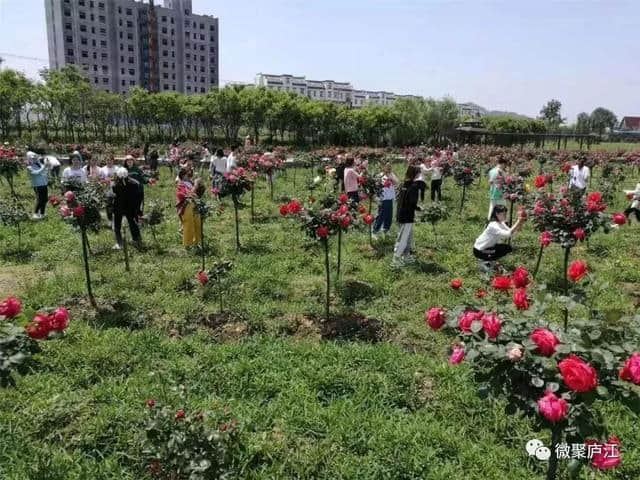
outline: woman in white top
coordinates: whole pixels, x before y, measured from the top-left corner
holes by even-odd
[[[585,158],[580,158],[579,163],[571,167],[570,174],[570,188],[578,191],[584,193],[587,187],[587,182],[590,176],[590,169],[585,164]]]
[[[483,262],[481,266],[488,270],[492,268],[495,261],[503,257],[512,251],[511,245],[502,242],[511,237],[521,229],[524,218],[521,214],[513,226],[509,227],[505,224],[507,209],[505,205],[496,205],[493,210],[489,223],[480,236],[476,239],[473,249],[473,254],[478,260]]]
[[[428,171],[428,167],[425,164],[426,159],[418,159],[415,165],[418,167],[419,171],[418,175],[414,181],[418,185],[420,196],[420,201],[424,203],[424,199],[426,188],[425,175]]]
[[[437,195],[437,201],[441,201],[441,190],[443,170],[441,166],[440,156],[438,154],[435,158],[431,160],[430,166],[425,169],[425,172],[431,172],[431,183],[430,187],[431,193],[431,202],[435,201]]]
[[[640,183],[638,183],[635,188],[635,190],[625,190],[625,193],[630,196],[632,201],[630,205],[624,212],[628,220],[632,212],[635,213],[636,218],[640,223]]]
[[[116,172],[118,168],[114,164],[114,158],[113,154],[108,154],[106,157],[106,165],[100,169],[100,180],[108,180],[112,179]]]
[[[82,167],[82,161],[80,155],[76,150],[71,155],[71,166],[67,167],[63,170],[62,177],[62,182],[65,183],[76,182],[82,184],[87,183],[87,176],[85,171]]]

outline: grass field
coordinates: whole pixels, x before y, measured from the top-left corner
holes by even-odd
[[[438,227],[437,240],[428,224],[416,226],[417,264],[398,271],[391,269],[392,239],[370,248],[366,232],[345,235],[342,283],[357,279],[370,285],[373,294],[355,301],[338,288],[331,305],[334,312],[359,312],[380,322],[375,334],[343,339],[317,322],[323,310],[324,270],[320,248],[311,245],[297,225],[278,216],[278,204],[269,201],[266,183],[260,180],[256,194],[258,222],[250,225],[248,208],[241,211],[242,252],[235,253],[232,208],[210,218],[206,226],[209,262],[223,258],[234,262],[224,316],[217,316],[218,299],[201,296],[194,284],[200,260],[198,252],[182,249],[173,202],[174,188],[166,168],[158,185],[147,189],[147,200],[162,198],[168,202],[167,221],[159,228],[157,246],[148,229],[142,230],[147,249],[131,252],[131,273],[125,273],[122,252],[112,251],[113,235],[107,228],[91,238],[94,291],[102,311],[95,313],[85,301],[80,238],[49,206],[47,220],[25,226],[26,252],[15,252],[16,234],[14,228],[0,228],[0,297],[19,295],[29,313],[42,306],[67,305],[73,315],[66,338],[43,343],[34,371],[18,380],[18,386],[0,391],[0,478],[8,480],[41,479],[149,479],[143,458],[142,443],[146,399],[190,411],[228,407],[241,425],[242,452],[237,459],[237,477],[251,479],[307,478],[320,479],[543,479],[545,465],[526,457],[525,443],[536,436],[549,444],[547,435],[533,432],[527,420],[505,414],[503,406],[478,399],[468,366],[449,366],[446,361],[447,338],[424,327],[423,312],[431,306],[451,306],[459,302],[448,283],[458,276],[470,287],[487,287],[471,254],[472,241],[482,230],[487,207],[486,180],[472,189],[463,216],[456,214],[461,191],[447,178],[443,189],[452,216]],[[640,300],[640,226],[635,223],[609,235],[597,233],[587,246],[576,247],[571,257],[586,259],[595,275],[613,286],[592,300],[598,308],[634,312]],[[621,438],[624,449],[622,466],[614,472],[593,476],[584,469],[581,478],[637,480],[640,476],[640,421],[616,402],[606,406],[607,427]],[[522,265],[534,268],[539,236],[528,225],[514,243],[517,251],[507,260],[507,268]],[[538,280],[558,287],[562,256],[559,246],[546,250]],[[276,180],[276,195],[301,196],[311,172],[299,170],[294,191],[292,170]],[[22,175],[20,193],[27,202],[33,199]],[[626,200],[622,194],[609,211],[623,210]],[[213,318],[215,329],[202,324]],[[629,189],[639,179],[628,178]]]

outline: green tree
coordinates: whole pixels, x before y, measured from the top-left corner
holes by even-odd
[[[577,117],[575,128],[576,133],[581,134],[587,134],[591,132],[591,123],[589,114],[584,112],[580,112]]]
[[[9,137],[12,121],[19,136],[22,132],[21,116],[25,105],[33,100],[34,86],[22,73],[10,69],[0,70],[0,129],[4,137]]]
[[[542,108],[540,112],[541,118],[548,126],[552,130],[557,130],[560,124],[564,123],[565,119],[561,115],[561,109],[562,105],[560,101],[555,99],[551,99]]]
[[[592,113],[590,117],[590,122],[592,129],[600,135],[602,135],[605,131],[608,128],[612,129],[617,123],[617,118],[615,114],[611,111],[602,107],[597,107]]]

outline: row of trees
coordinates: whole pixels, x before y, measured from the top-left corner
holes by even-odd
[[[575,124],[567,125],[563,125],[567,119],[561,116],[561,109],[562,105],[559,100],[553,99],[544,105],[540,112],[540,120],[548,127],[549,131],[567,133],[585,134],[596,133],[603,136],[607,129],[613,129],[617,123],[617,117],[613,112],[605,108],[601,107],[596,108],[591,114],[584,112],[578,114]]]
[[[176,137],[195,139],[222,137],[228,142],[236,142],[241,132],[258,138],[307,144],[369,145],[373,146],[418,144],[422,142],[439,141],[456,126],[458,115],[456,103],[451,99],[400,99],[392,106],[369,105],[359,109],[352,109],[335,103],[314,101],[292,93],[249,87],[230,86],[201,95],[186,95],[174,92],[151,93],[135,87],[126,96],[93,89],[82,72],[71,65],[59,70],[45,70],[41,72],[42,82],[32,82],[16,71],[7,69],[0,72],[0,127],[3,137],[26,135],[52,141],[84,142],[89,140],[110,141],[152,140],[165,142]]]

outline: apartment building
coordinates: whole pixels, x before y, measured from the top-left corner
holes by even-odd
[[[151,91],[174,91],[188,94],[203,93],[219,86],[219,19],[212,16],[193,14],[191,0],[163,0],[162,4],[155,5],[153,0],[147,2],[132,0],[45,0],[50,68],[57,69],[70,64],[79,66],[86,74],[90,82],[97,88],[112,92],[125,93],[136,85]]]
[[[303,76],[296,76],[287,74],[277,75],[258,73],[256,76],[255,85],[271,89],[290,92],[306,96],[313,100],[330,101],[358,108],[367,104],[390,105],[394,103],[397,98],[420,98],[410,95],[396,95],[390,92],[380,91],[357,90],[348,82],[338,82],[331,80],[308,80]]]

